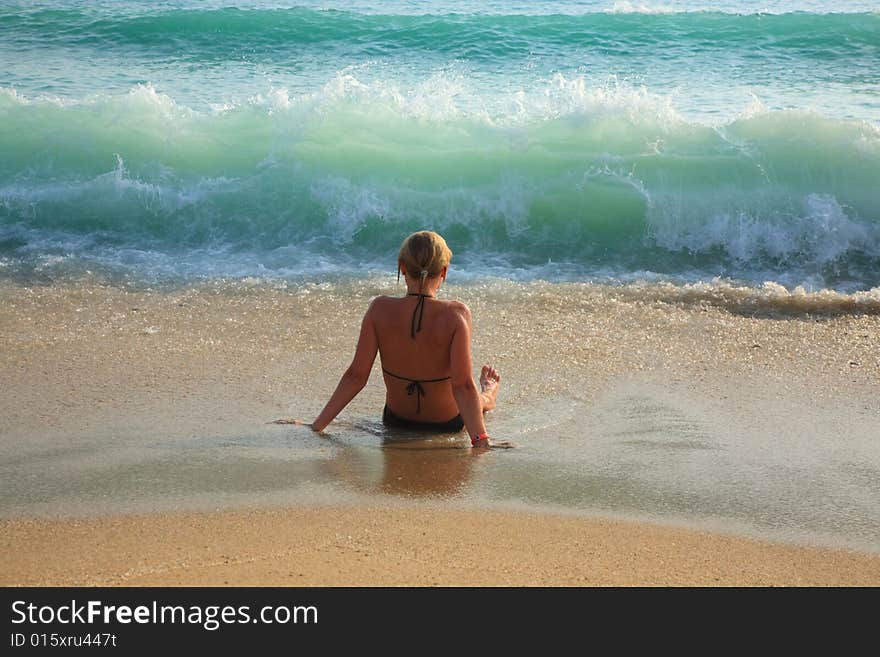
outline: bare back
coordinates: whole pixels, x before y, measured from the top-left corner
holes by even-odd
[[[429,422],[445,422],[458,415],[459,411],[452,389],[451,352],[456,331],[469,328],[469,310],[460,302],[425,297],[419,332],[412,337],[413,315],[419,301],[419,296],[378,297],[371,306],[367,316],[374,326],[386,387],[386,404],[396,414],[404,418]],[[423,390],[416,390],[412,382],[418,382]]]

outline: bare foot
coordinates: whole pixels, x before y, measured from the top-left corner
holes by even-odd
[[[483,401],[483,412],[495,409],[497,396],[500,385],[501,378],[495,368],[489,365],[483,365],[480,377],[480,383],[482,392],[481,397]]]

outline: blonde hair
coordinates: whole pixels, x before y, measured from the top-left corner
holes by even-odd
[[[442,236],[432,231],[419,231],[408,236],[403,242],[399,251],[398,264],[398,280],[402,268],[412,277],[420,277],[420,283],[424,283],[426,278],[437,276],[442,272],[443,268],[448,266],[452,256],[452,252]]]

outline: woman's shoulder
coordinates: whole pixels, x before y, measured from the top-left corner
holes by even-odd
[[[402,298],[395,296],[380,295],[375,297],[371,300],[366,312],[366,315],[372,315],[398,312],[399,306]]]
[[[460,314],[470,315],[470,310],[468,306],[463,302],[458,300],[443,300],[444,304],[453,312]]]
[[[446,315],[452,320],[457,323],[462,322],[467,324],[471,324],[471,312],[468,306],[463,302],[456,300],[442,300],[445,307]]]
[[[383,308],[386,308],[392,304],[395,298],[390,296],[381,295],[375,297],[371,300],[366,312],[368,314],[376,312],[381,312]]]

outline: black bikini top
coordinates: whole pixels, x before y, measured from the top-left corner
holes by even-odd
[[[422,384],[448,380],[452,377],[446,377],[434,379],[427,379],[419,380],[401,376],[391,372],[383,367],[383,372],[394,378],[409,382],[406,388],[408,395],[416,394],[417,400],[417,413],[420,413],[420,405],[421,397],[425,395],[425,391]],[[421,326],[425,302],[425,298],[433,296],[420,293],[408,293],[408,296],[418,296],[419,299],[414,309],[411,321],[411,338],[415,340],[415,334],[421,330]]]

